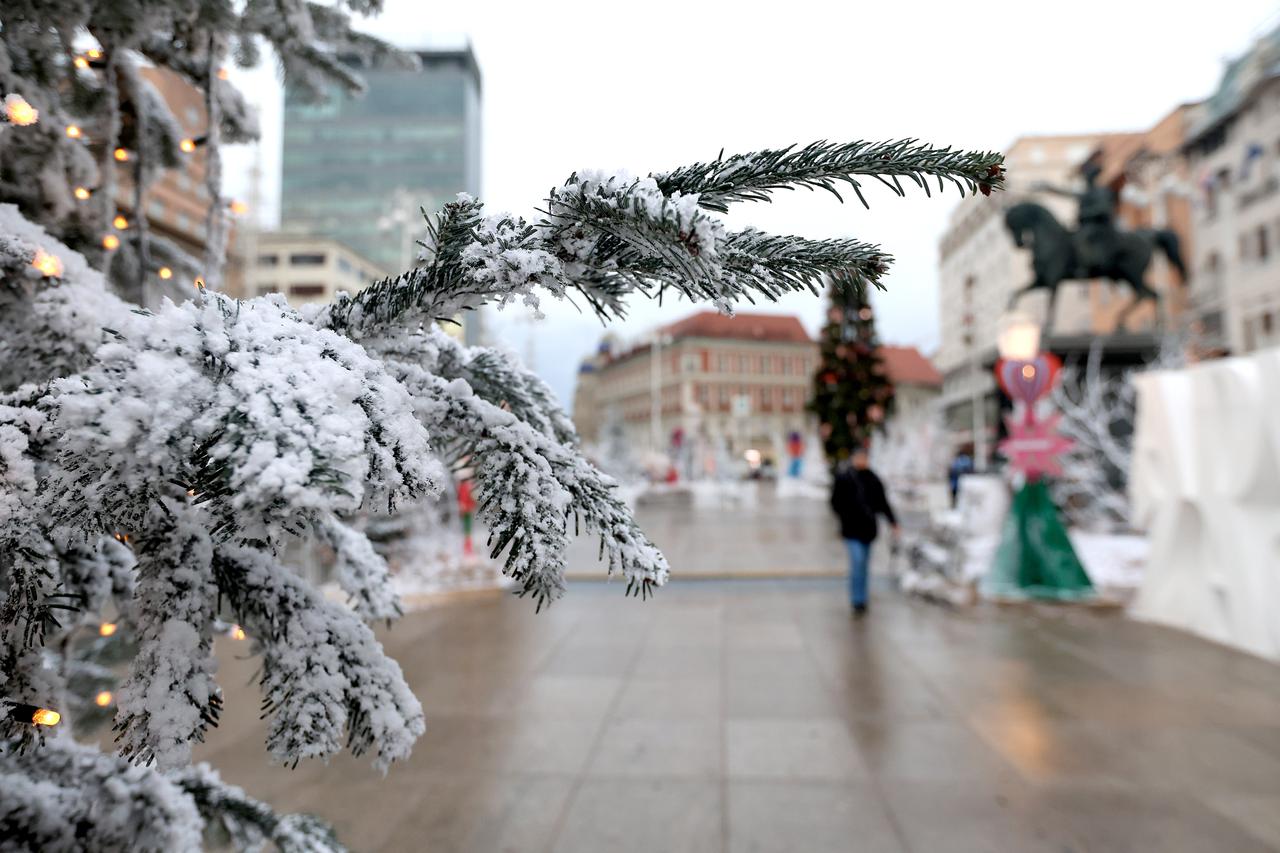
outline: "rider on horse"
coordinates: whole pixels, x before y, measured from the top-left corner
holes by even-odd
[[[1080,171],[1086,185],[1083,191],[1068,190],[1041,183],[1037,188],[1047,192],[1074,198],[1078,202],[1077,229],[1073,237],[1076,256],[1081,268],[1077,274],[1082,278],[1090,278],[1100,274],[1100,270],[1110,263],[1118,247],[1120,231],[1116,224],[1116,214],[1120,195],[1108,186],[1099,186],[1096,182],[1103,168],[1093,160],[1088,160],[1081,166]]]

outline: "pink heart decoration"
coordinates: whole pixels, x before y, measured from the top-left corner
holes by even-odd
[[[997,367],[997,375],[1003,388],[1011,398],[1030,404],[1047,394],[1052,387],[1060,366],[1058,359],[1051,354],[1043,353],[1031,361],[1009,360],[1002,360]]]

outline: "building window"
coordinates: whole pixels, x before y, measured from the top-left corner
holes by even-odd
[[[301,283],[290,285],[289,295],[294,297],[305,298],[323,297],[326,293],[326,288],[323,284],[317,283]]]
[[[259,254],[257,260],[257,264],[260,266],[277,266],[279,261],[279,256],[275,254]]]
[[[1261,262],[1266,261],[1269,255],[1268,232],[1265,225],[1260,225],[1257,230],[1256,252],[1257,259]]]
[[[325,264],[326,258],[325,253],[295,253],[290,255],[289,261],[292,266],[321,266]]]
[[[265,295],[279,292],[278,284],[272,283],[260,283],[257,287],[257,291],[258,295]]]
[[[349,273],[353,272],[353,269],[349,262],[343,257],[339,256],[337,260],[338,270],[344,273]]]
[[[1272,312],[1269,311],[1261,315],[1260,322],[1261,331],[1263,336],[1268,338],[1273,334],[1274,320]]]

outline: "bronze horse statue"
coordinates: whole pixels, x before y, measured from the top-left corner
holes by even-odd
[[[1104,278],[1127,283],[1135,293],[1135,300],[1117,317],[1117,327],[1123,329],[1130,313],[1147,299],[1157,303],[1157,323],[1160,295],[1143,280],[1155,249],[1160,249],[1185,282],[1186,274],[1176,233],[1168,229],[1118,230],[1105,219],[1103,224],[1086,225],[1083,215],[1080,232],[1072,233],[1059,222],[1049,210],[1040,204],[1025,202],[1011,205],[1005,213],[1005,222],[1018,248],[1026,246],[1029,235],[1033,258],[1034,281],[1013,294],[1009,303],[1010,310],[1023,294],[1043,287],[1050,292],[1048,315],[1043,333],[1047,336],[1052,326],[1058,285],[1065,280],[1081,280]]]

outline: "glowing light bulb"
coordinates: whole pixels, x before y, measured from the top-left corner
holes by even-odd
[[[86,55],[89,59],[94,60],[102,58],[102,50],[95,48],[89,49],[86,53]]]
[[[38,121],[38,111],[22,97],[15,93],[9,93],[4,100],[7,120],[11,123],[20,126],[26,126],[34,124]]]
[[[82,56],[77,56],[73,61],[73,65],[78,69],[85,70],[89,68],[89,60]]]
[[[108,234],[103,237],[102,242],[103,247],[109,251],[112,251],[118,248],[120,244],[119,238],[113,234]]]
[[[126,149],[117,147],[112,154],[117,162],[125,162],[129,160],[129,154]]]
[[[1021,373],[1024,378],[1029,380],[1035,377],[1036,371],[1035,366],[1028,364],[1021,367]]]
[[[113,694],[109,691],[103,690],[96,695],[94,700],[96,705],[100,707],[105,707],[111,704],[113,700]]]
[[[221,80],[227,80],[229,77],[229,70],[225,66],[217,69],[216,74],[217,78]]]
[[[159,268],[158,273],[159,277],[163,280],[168,280],[172,278],[173,272],[168,266]]]
[[[248,206],[244,201],[234,200],[230,202],[229,207],[231,212],[236,215],[242,215],[248,212]]]
[[[119,230],[124,230],[128,228],[128,220],[122,215],[118,215],[112,220],[113,227]]]
[[[50,726],[56,725],[60,720],[60,714],[56,711],[50,709],[40,708],[32,714],[32,722],[37,725]]]
[[[73,192],[75,198],[82,201],[87,200],[91,197],[91,192],[88,188],[81,186],[77,186]]]
[[[196,493],[195,489],[188,489],[187,492],[188,497],[195,497]]]
[[[205,280],[201,277],[197,276],[194,281],[194,286],[198,289],[204,289],[206,285],[205,284]]]
[[[67,126],[65,132],[68,138],[77,139],[82,137],[82,129],[77,125],[72,124]]]
[[[118,627],[117,623],[111,622],[100,623],[99,630],[100,635],[104,637],[112,636],[117,631]]]
[[[180,150],[186,153],[191,153],[195,151],[196,147],[195,141],[189,138],[183,138],[179,144]]]
[[[38,248],[31,265],[41,273],[44,277],[60,277],[63,272],[63,265],[58,257],[45,252],[42,248]]]
[[[238,625],[233,625],[230,631],[230,635],[233,639],[240,640],[246,639],[246,632]]]

